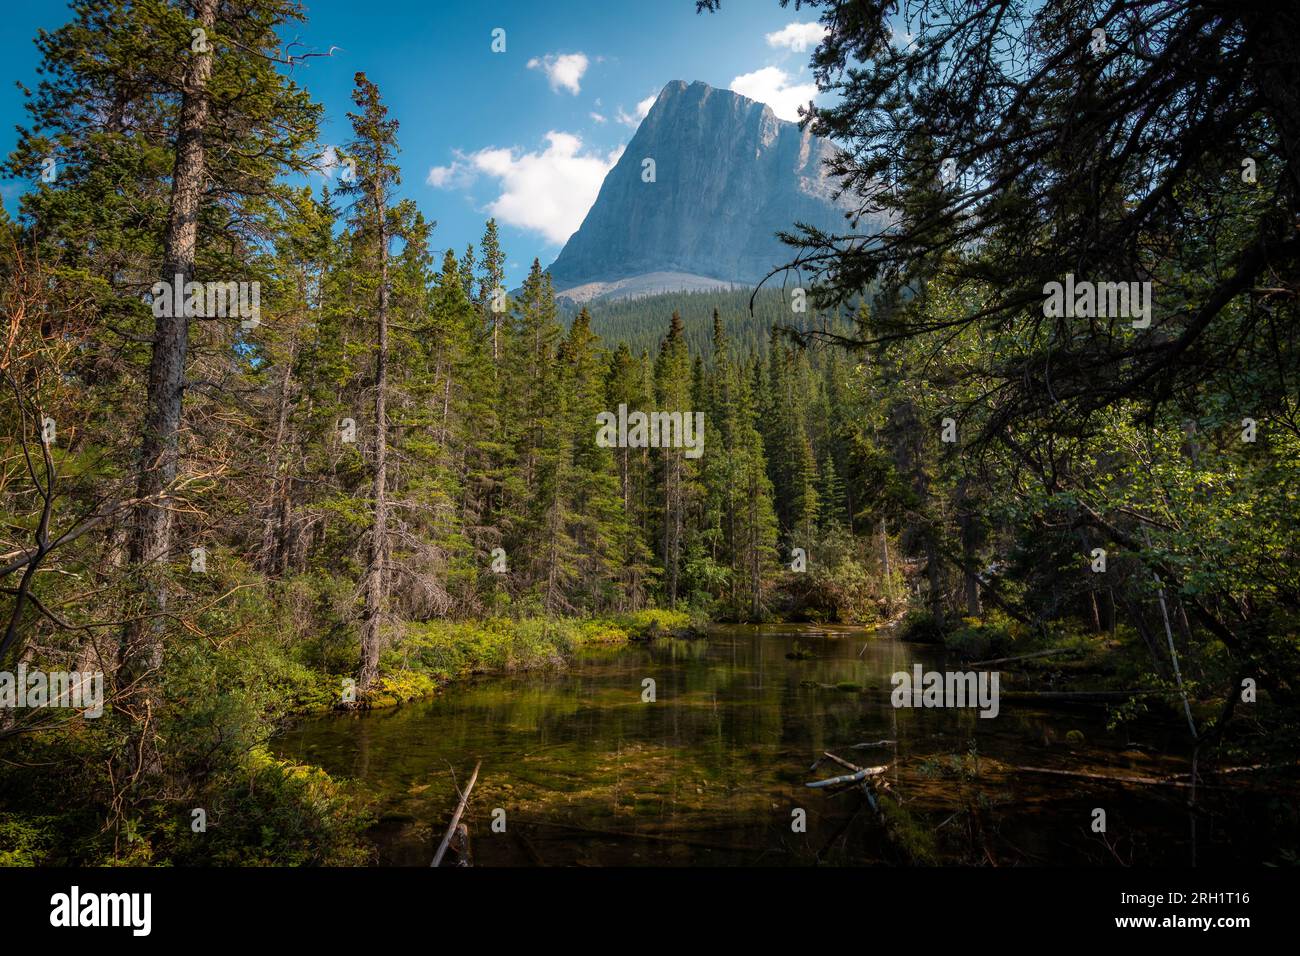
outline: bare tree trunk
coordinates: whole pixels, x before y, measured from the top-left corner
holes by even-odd
[[[929,592],[927,600],[928,609],[937,622],[945,619],[942,581],[936,525],[924,516],[930,504],[930,480],[925,468],[923,438],[915,404],[909,400],[900,403],[890,411],[890,424],[896,436],[894,443],[894,456],[901,475],[908,475],[917,501],[916,512],[905,524],[902,530],[902,546],[907,554],[915,554],[918,548],[924,555]]]
[[[893,603],[892,582],[892,572],[889,553],[886,521],[883,516],[880,520],[880,534],[882,553],[883,583],[887,606],[892,610]]]
[[[854,482],[850,480],[844,482],[846,501],[848,507],[849,531],[851,535],[856,535],[855,517],[856,513],[856,506],[853,491]]]
[[[388,518],[387,491],[387,439],[386,394],[388,351],[388,240],[385,202],[381,194],[378,198],[380,275],[375,385],[375,467],[373,483],[374,517],[370,547],[370,558],[365,586],[365,607],[363,621],[358,690],[367,691],[377,678],[383,613]]]
[[[670,463],[666,458],[664,468],[663,561],[665,579],[664,581],[670,607],[673,607],[675,587],[674,565],[671,559],[672,525],[672,476]]]
[[[548,509],[546,526],[549,545],[547,563],[545,610],[550,614],[556,613],[560,608],[557,599],[559,592],[559,561],[558,540],[562,529],[561,512],[561,490],[563,483],[559,475],[552,480],[553,488],[551,502]]]
[[[1094,632],[1099,634],[1103,632],[1100,613],[1100,607],[1097,597],[1097,588],[1089,586],[1089,600]],[[1091,551],[1089,537],[1085,529],[1080,529],[1079,534],[1083,555],[1089,555]]]
[[[669,448],[666,452],[665,469],[664,558],[668,601],[670,609],[676,607],[679,574],[679,557],[682,526],[682,463],[679,451]]]
[[[286,568],[288,551],[288,534],[291,512],[289,463],[285,460],[284,447],[287,441],[290,400],[293,389],[293,365],[297,349],[296,337],[286,357],[278,403],[276,432],[270,456],[271,472],[271,498],[263,534],[263,570],[270,575],[280,575]]]
[[[761,589],[762,585],[761,566],[761,556],[759,540],[759,492],[758,483],[751,474],[750,491],[749,552],[751,575],[751,618],[755,623],[759,620],[761,612]]]
[[[972,511],[971,496],[969,490],[969,479],[964,477],[959,482],[957,491],[959,528],[963,553],[963,577],[966,613],[970,617],[979,617],[981,613],[979,582],[976,570],[978,562],[978,550],[980,546],[980,530]]]
[[[625,544],[629,544],[632,532],[631,513],[631,495],[629,449],[622,448],[618,458],[621,493],[623,504],[623,514],[629,518],[625,540]],[[620,596],[620,608],[624,610],[634,610],[636,585],[635,574],[625,567],[622,576],[624,581],[627,586]],[[629,549],[625,547],[625,555]]]
[[[442,416],[440,436],[439,441],[445,454],[447,444],[448,422],[450,399],[450,395],[452,388],[452,372],[450,366],[447,371],[444,388],[444,393],[442,407]]]
[[[146,601],[141,618],[124,627],[118,654],[118,686],[134,685],[122,707],[137,721],[147,720],[152,708],[151,674],[161,667],[167,594],[164,563],[172,550],[171,504],[163,495],[177,478],[189,321],[184,306],[156,319],[138,464],[137,497],[148,502],[137,509],[128,544],[128,560],[140,577]],[[169,285],[192,280],[196,256],[198,222],[205,175],[205,132],[210,106],[208,89],[213,53],[190,53],[185,68],[169,210],[164,238],[162,280]],[[195,17],[210,34],[215,28],[217,0],[196,0]],[[152,765],[151,748],[139,747],[138,771]],[[185,300],[183,286],[172,297],[172,303]]]
[[[1168,645],[1168,649],[1176,684],[1181,695],[1189,731],[1193,741],[1197,740],[1198,734],[1191,710],[1187,692],[1183,683],[1179,661],[1174,641],[1164,586],[1157,572],[1153,571],[1152,576],[1157,586],[1157,597]],[[1150,536],[1144,526],[1143,530],[1145,543],[1150,549]],[[1193,773],[1193,784],[1195,778]]]

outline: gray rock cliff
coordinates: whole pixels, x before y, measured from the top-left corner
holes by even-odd
[[[768,106],[730,91],[675,80],[665,86],[614,168],[608,174],[593,206],[549,270],[557,290],[575,300],[634,293],[649,283],[659,291],[736,284],[751,285],[794,255],[774,234],[802,221],[841,234],[849,229],[844,207],[833,200],[834,182],[826,175],[822,162],[836,150],[832,144],[776,117]],[[643,182],[643,160],[654,159],[655,182]]]

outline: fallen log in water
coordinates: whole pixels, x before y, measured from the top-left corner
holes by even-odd
[[[840,784],[856,784],[863,794],[868,806],[875,816],[888,843],[914,862],[933,862],[933,854],[909,834],[916,829],[916,823],[892,789],[885,775],[891,765],[860,767],[828,751],[824,751],[822,759],[829,759],[853,771],[853,773],[806,784],[809,788],[825,788]],[[822,852],[829,848],[847,827],[847,823],[828,842]],[[880,746],[895,743],[890,740],[860,746]],[[990,850],[986,850],[990,861],[997,863]]]
[[[890,826],[885,813],[881,798],[876,791],[876,786],[885,794],[892,795],[887,780],[880,776],[888,769],[888,765],[872,767],[860,767],[828,751],[824,751],[823,756],[854,772],[854,773],[807,784],[811,788],[820,788],[829,787],[839,783],[847,784],[856,783],[863,793],[870,808],[883,828],[886,838],[892,842],[896,842],[896,838]]]
[[[809,768],[808,772],[812,772],[816,770],[824,760],[829,759],[852,771],[856,772],[864,769],[848,762],[828,752],[824,751],[822,756],[818,757]]]
[[[450,823],[447,831],[431,863],[431,868],[439,866],[459,826],[461,817],[465,809],[471,792],[474,786],[481,767],[481,759],[476,765],[465,789],[461,794],[461,798]]]
[[[817,789],[846,784],[854,783],[885,773],[888,769],[888,765],[882,765],[871,767],[861,768],[854,773],[818,781],[806,783],[806,787]]]
[[[1007,764],[1005,768],[1013,771],[1096,780],[1106,782],[1190,788],[1194,787],[1191,780],[1181,779],[1184,775],[1165,777],[1154,777],[1108,774],[1048,768],[1012,765]],[[1199,776],[1225,775],[1296,766],[1295,761],[1281,764],[1232,767],[1200,771]],[[1227,789],[1223,786],[1202,783],[1196,783],[1197,788],[1218,789]]]
[[[1041,774],[1102,781],[1116,783],[1129,783],[1147,785],[1159,785],[1190,788],[1192,784],[1188,781],[1182,781],[1175,778],[1162,778],[1105,774],[1026,766],[1007,765],[1007,769],[1019,772]]]
[[[823,755],[827,758],[847,769],[856,772],[862,772],[864,768],[849,762],[828,751],[824,751]]]
[[[1150,689],[1137,689],[1133,690],[1056,691],[1002,690],[999,695],[1001,700],[1009,702],[1038,700],[1087,703],[1111,701],[1122,701],[1135,697],[1171,694],[1170,690]]]

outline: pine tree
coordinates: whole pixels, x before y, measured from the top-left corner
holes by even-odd
[[[662,446],[659,450],[661,510],[661,556],[664,572],[665,598],[670,609],[677,604],[683,546],[683,533],[687,503],[687,467],[683,449]],[[656,406],[661,411],[684,415],[690,410],[690,360],[680,315],[674,313],[655,365],[654,373]]]
[[[622,489],[612,450],[596,444],[597,415],[606,410],[605,381],[606,358],[590,328],[590,314],[584,309],[574,321],[560,355],[566,367],[566,389],[569,395],[569,424],[573,457],[569,497],[572,515],[570,535],[576,547],[575,565],[577,569],[576,590],[585,607],[605,609],[618,601],[617,581],[622,562],[619,548],[628,536],[628,517],[623,507]]]
[[[353,199],[349,221],[361,240],[369,244],[370,261],[375,271],[373,310],[375,325],[374,368],[374,448],[369,555],[362,587],[364,597],[358,689],[366,693],[377,678],[386,593],[389,552],[388,452],[389,326],[391,243],[397,218],[391,204],[393,193],[401,178],[395,159],[398,121],[389,119],[377,87],[361,72],[356,73],[353,100],[358,112],[348,112],[355,133],[347,152],[356,162],[356,181],[341,186],[340,193]]]
[[[559,489],[552,484],[542,488],[543,482],[554,482],[567,449],[563,448],[565,401],[556,361],[562,330],[558,320],[551,280],[535,259],[514,306],[509,338],[502,350],[502,380],[510,383],[502,389],[502,434],[508,449],[502,472],[502,504],[499,518],[508,552],[517,556],[522,574],[519,585],[536,593],[540,584],[545,592],[552,571],[545,536],[547,527],[558,527]]]
[[[819,516],[821,528],[829,530],[847,523],[847,515],[845,503],[844,485],[837,472],[832,455],[828,450],[823,458],[820,470],[821,483],[818,492],[820,505]]]
[[[768,472],[774,490],[778,517],[782,528],[788,531],[794,524],[791,506],[794,496],[794,467],[802,452],[796,443],[790,370],[791,358],[789,351],[774,327],[771,331],[767,355],[766,375],[763,389],[757,396],[762,425],[761,430],[768,461]]]
[[[303,189],[293,210],[296,214],[284,223],[276,248],[275,277],[268,299],[277,304],[266,325],[258,355],[276,377],[273,437],[266,458],[269,474],[260,550],[255,564],[265,573],[274,577],[282,576],[301,559],[305,544],[302,538],[299,494],[305,469],[302,464],[308,439],[305,409],[319,374],[328,372],[328,363],[309,358],[320,331],[318,321],[321,292],[334,250],[332,231],[338,214],[326,189],[318,202]]]
[[[494,365],[500,363],[502,327],[507,317],[507,312],[502,301],[505,294],[504,283],[505,258],[500,247],[495,218],[487,220],[483,237],[480,243],[480,262],[481,268],[478,302],[490,327],[491,355]]]
[[[797,432],[788,439],[796,454],[790,474],[790,497],[788,509],[790,517],[790,537],[793,545],[807,548],[813,538],[819,512],[819,498],[817,488],[819,478],[811,441],[803,432],[802,425],[797,416],[793,416],[792,428]]]
[[[463,255],[458,264],[458,270],[462,283],[464,296],[467,302],[476,303],[476,299],[474,287],[474,276],[476,265],[475,253],[473,243],[468,243]]]
[[[299,7],[285,0],[252,0],[236,9],[212,0],[195,0],[191,17],[172,4],[95,3],[77,0],[71,23],[39,38],[45,77],[28,102],[33,128],[23,130],[8,168],[27,176],[52,159],[59,173],[51,187],[34,190],[23,199],[24,217],[37,224],[51,260],[84,267],[102,283],[122,293],[108,311],[131,318],[121,326],[131,338],[138,336],[143,312],[131,302],[160,279],[167,290],[204,272],[223,278],[240,269],[271,214],[271,206],[289,194],[281,174],[307,166],[306,145],[314,138],[319,111],[277,66],[281,42],[275,31],[302,17]],[[118,710],[142,720],[158,707],[154,685],[164,655],[164,626],[176,607],[170,602],[166,568],[175,550],[176,487],[186,452],[181,443],[192,318],[188,309],[159,308],[150,329],[138,451],[134,463],[137,506],[127,538],[127,560],[140,594],[119,642],[117,683],[130,691]],[[134,748],[139,770],[156,771],[151,742]]]
[[[756,421],[757,412],[749,382],[756,381],[762,386],[761,363],[755,361],[751,375],[738,375],[735,402],[737,427],[736,438],[737,483],[740,489],[739,505],[736,511],[736,548],[735,563],[740,572],[738,609],[742,607],[750,620],[762,620],[764,581],[774,564],[778,525],[773,503],[773,493],[761,434]]]
[[[650,523],[647,505],[651,476],[647,448],[636,449],[625,446],[614,451],[623,519],[620,545],[621,559],[619,595],[622,609],[638,609],[645,604],[648,585],[657,575],[652,547],[648,544]],[[636,358],[625,343],[620,343],[611,357],[605,379],[606,408],[616,414],[621,405],[630,411],[647,411],[652,407],[651,394],[646,385],[645,357]]]

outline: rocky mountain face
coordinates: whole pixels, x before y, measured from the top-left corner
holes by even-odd
[[[715,89],[701,82],[674,81],[664,87],[615,167],[608,173],[593,207],[549,270],[558,293],[573,301],[753,284],[793,255],[774,235],[802,221],[840,234],[849,229],[844,207],[833,200],[834,182],[825,175],[823,163],[836,147],[773,114],[770,107],[730,91]],[[647,160],[653,160],[654,181],[648,183]]]

